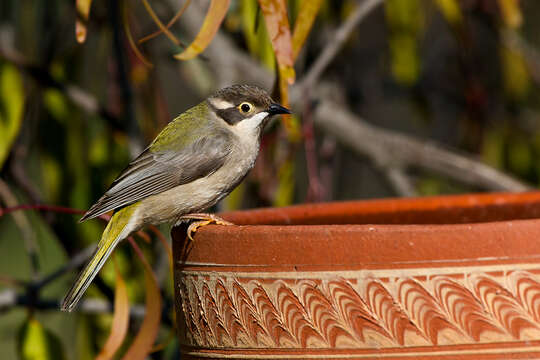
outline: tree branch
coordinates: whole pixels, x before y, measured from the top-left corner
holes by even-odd
[[[463,155],[455,151],[451,151],[438,144],[374,126],[343,108],[328,101],[321,101],[315,112],[315,124],[328,133],[333,135],[343,144],[347,146],[358,154],[369,157],[379,166],[387,167],[396,166],[403,168],[412,167],[427,169],[461,182],[491,190],[501,190],[522,191],[531,190],[530,186],[483,163],[473,159],[473,155]]]

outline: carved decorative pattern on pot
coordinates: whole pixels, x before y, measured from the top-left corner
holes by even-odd
[[[478,267],[429,271],[422,275],[421,269],[399,271],[399,276],[389,276],[393,271],[365,271],[294,273],[212,273],[180,271],[176,274],[179,281],[177,299],[182,310],[180,324],[185,327],[180,332],[184,345],[209,348],[305,348],[331,349],[348,348],[382,348],[526,341],[540,339],[540,264],[524,264],[521,270],[509,270]],[[513,265],[513,269],[519,269],[521,265]]]

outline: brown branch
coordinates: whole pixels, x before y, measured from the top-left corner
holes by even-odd
[[[454,150],[445,149],[442,145],[371,125],[367,121],[339,106],[327,101],[321,101],[315,112],[315,124],[328,133],[333,135],[342,143],[359,154],[370,157],[378,166],[387,167],[396,166],[401,168],[412,167],[427,169],[461,182],[491,190],[500,190],[523,191],[530,190],[531,186],[477,160],[471,154],[461,154]]]

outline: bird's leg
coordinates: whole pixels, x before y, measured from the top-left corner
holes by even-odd
[[[187,235],[190,240],[193,241],[193,235],[199,228],[213,223],[219,225],[233,225],[233,223],[227,221],[213,214],[205,213],[193,213],[189,214],[183,215],[179,217],[176,224],[193,221],[188,227],[187,231]]]

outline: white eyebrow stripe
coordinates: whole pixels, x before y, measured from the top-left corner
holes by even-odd
[[[235,106],[235,105],[227,101],[217,98],[210,98],[209,101],[213,107],[219,110],[227,109]]]

